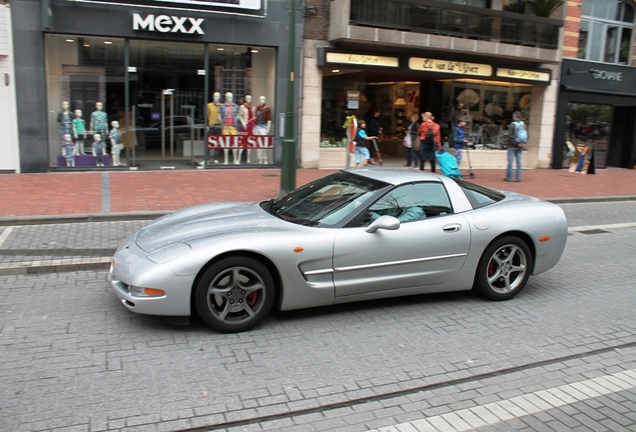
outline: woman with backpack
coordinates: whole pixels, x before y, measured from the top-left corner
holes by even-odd
[[[430,161],[431,167],[431,172],[435,172],[436,166],[436,157],[435,152],[442,149],[440,128],[438,124],[434,122],[434,118],[431,112],[424,112],[422,115],[422,123],[419,128],[418,132],[420,137],[420,148],[419,152],[420,166],[420,170],[424,171],[425,161]]]

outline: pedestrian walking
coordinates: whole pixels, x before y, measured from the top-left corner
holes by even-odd
[[[422,115],[422,123],[419,128],[418,131],[420,138],[420,150],[419,154],[420,164],[420,170],[424,171],[425,162],[430,160],[431,168],[431,172],[435,172],[436,166],[436,157],[435,152],[442,149],[441,140],[440,128],[438,124],[434,122],[434,118],[431,112],[424,112]]]
[[[377,138],[382,131],[381,123],[380,118],[380,109],[374,109],[372,116],[368,120],[368,134]],[[368,148],[370,155],[369,164],[375,165],[375,158],[376,154],[375,147],[372,142]]]
[[[415,113],[410,116],[411,123],[407,128],[406,133],[410,136],[411,142],[411,147],[407,149],[407,160],[406,167],[412,167],[417,168],[419,164],[419,151],[420,143],[418,131],[420,126],[420,123],[418,119],[418,115]]]
[[[366,141],[370,141],[377,138],[377,136],[367,136],[365,129],[366,127],[366,122],[362,119],[358,124],[358,131],[355,138],[356,147],[355,150],[355,158],[356,166],[365,165],[370,158],[369,152],[366,146]]]
[[[467,142],[464,129],[466,125],[466,121],[460,120],[454,129],[452,135],[453,139],[453,143],[454,155],[456,159],[458,165],[460,165],[462,161],[462,154]]]

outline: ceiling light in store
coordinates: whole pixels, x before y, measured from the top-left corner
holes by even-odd
[[[85,47],[90,47],[90,43],[88,42],[84,42],[83,45]]]
[[[107,40],[103,42],[105,43],[103,44],[110,45],[113,43],[113,42],[109,40]]]
[[[331,71],[334,73],[338,73],[341,71],[337,69],[335,69]]]
[[[258,53],[258,50],[256,50],[252,49],[251,52],[252,53]]]
[[[220,48],[217,48],[218,51],[224,51],[224,48],[218,47]]]
[[[71,38],[67,38],[66,41],[67,42],[71,43],[74,42],[75,42],[75,40]]]

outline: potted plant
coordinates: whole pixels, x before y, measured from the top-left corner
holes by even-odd
[[[540,17],[544,17],[548,18],[560,7],[564,4],[564,0],[526,0],[525,2],[530,8],[536,16]]]

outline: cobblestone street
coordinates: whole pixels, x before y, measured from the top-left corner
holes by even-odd
[[[636,328],[633,260],[636,238],[633,216],[635,202],[563,204],[572,228],[565,254],[556,268],[532,278],[522,294],[507,302],[489,302],[468,292],[410,297],[274,314],[252,332],[231,335],[217,334],[195,320],[189,326],[174,326],[157,318],[132,314],[120,305],[108,286],[105,270],[57,271],[52,269],[0,276],[0,412],[1,431],[78,430],[175,431],[180,430],[283,431],[540,430],[634,430],[636,426]],[[114,248],[143,221],[14,226],[1,247],[3,264],[36,258],[97,257]],[[598,234],[586,233],[585,226],[607,224]]]

